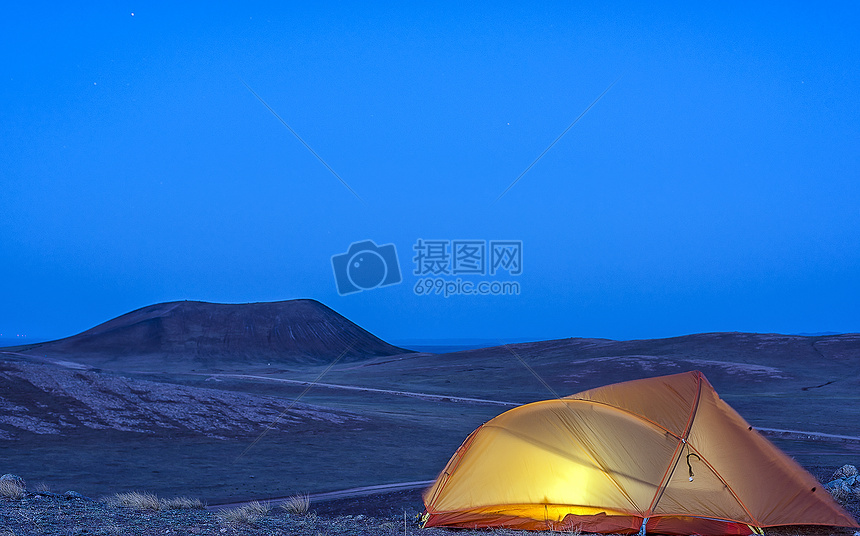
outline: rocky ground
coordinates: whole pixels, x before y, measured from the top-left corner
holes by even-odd
[[[308,536],[340,536],[355,535],[388,536],[420,534],[428,536],[455,535],[488,535],[487,531],[453,531],[445,529],[419,529],[413,507],[400,514],[381,516],[340,513],[319,514],[313,507],[309,513],[291,514],[279,508],[270,510],[249,508],[214,511],[203,509],[165,509],[154,510],[112,505],[105,501],[100,501],[64,494],[28,494],[20,499],[0,499],[0,536],[57,536],[102,535],[106,536],[129,535],[141,536],[184,535],[218,536],[229,535],[266,536],[285,535]],[[519,534],[535,534],[508,530],[497,530],[492,533],[501,536]],[[381,497],[375,497],[368,502],[379,502]]]
[[[269,508],[257,505],[222,510],[202,508],[199,503],[178,501],[149,504],[142,502],[124,505],[114,498],[95,500],[70,492],[59,494],[46,491],[26,491],[14,477],[4,475],[6,481],[0,480],[0,536],[24,536],[133,535],[137,536],[186,535],[216,536],[229,535],[268,536],[282,535],[319,536],[359,535],[386,536],[421,534],[425,536],[502,536],[524,535],[533,536],[553,534],[526,532],[503,529],[489,531],[483,530],[419,529],[415,517],[421,507],[419,491],[405,491],[347,499],[311,505],[307,512],[291,513],[282,508]],[[820,527],[780,527],[766,529],[765,533],[772,536],[815,535],[857,536],[860,532],[850,529]],[[840,502],[856,517],[860,517],[860,494],[840,497]],[[834,473],[833,468],[809,468],[820,480],[829,481]]]

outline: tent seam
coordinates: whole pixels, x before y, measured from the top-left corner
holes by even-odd
[[[734,491],[732,488],[721,475],[710,463],[706,458],[700,456],[700,460],[707,465],[710,470],[716,475],[723,484],[728,489],[732,496],[738,503],[742,507],[744,511],[754,523],[757,527],[762,526],[755,516],[752,515],[750,511],[744,503]],[[697,449],[688,443],[687,446],[697,454],[697,457],[700,453]],[[736,520],[743,523],[747,523],[746,521]]]
[[[584,402],[607,407],[618,411],[636,418],[637,419],[646,422],[663,431],[667,434],[677,439],[681,439],[678,435],[667,428],[654,421],[634,412],[605,402],[585,399],[569,398],[556,399],[558,400],[567,401],[573,401]]]
[[[563,402],[565,411],[569,410],[567,402],[579,402],[591,405],[597,405],[623,414],[650,425],[679,440],[677,435],[666,428],[655,422],[631,411],[604,402],[585,399],[573,398],[565,397],[536,402],[531,404],[537,404]],[[612,475],[610,471],[585,449],[580,447],[580,449],[602,472],[613,484],[618,490],[627,500],[632,507],[636,508],[636,503],[624,488]],[[486,424],[481,426],[488,426],[502,430],[515,435],[505,427],[496,425],[490,425]]]
[[[448,465],[443,469],[444,481],[440,482],[426,509],[429,513],[430,508],[435,504],[436,500],[445,486],[446,486],[451,476],[456,470],[466,453],[469,447],[474,440],[479,430],[483,428],[486,424],[486,422],[469,434],[455,453],[456,461],[448,472]]]
[[[692,406],[689,418],[682,437],[679,440],[673,455],[674,462],[671,461],[665,472],[652,501],[645,515],[650,517],[663,495],[668,485],[669,480],[673,474],[679,462],[683,446],[687,444],[687,441],[697,414],[701,397],[703,376],[701,372],[696,371],[697,385],[697,392],[695,400]]]

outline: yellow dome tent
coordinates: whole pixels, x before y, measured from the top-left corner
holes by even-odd
[[[835,502],[814,477],[757,432],[719,396],[701,372],[692,372],[614,384],[559,399],[537,402],[512,409],[482,425],[465,440],[425,495],[424,526],[473,527],[507,527],[531,530],[579,530],[593,532],[719,535],[760,533],[760,527],[783,525],[820,525],[858,527],[857,522]]]

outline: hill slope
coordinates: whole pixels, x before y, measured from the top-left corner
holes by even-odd
[[[0,440],[17,438],[22,434],[65,436],[88,430],[130,432],[167,436],[207,437],[221,439],[254,436],[270,428],[279,431],[294,432],[307,430],[338,429],[366,421],[363,417],[345,411],[292,402],[285,399],[127,378],[122,376],[59,366],[33,363],[18,359],[0,360]]]
[[[811,337],[771,334],[741,333],[705,333],[664,339],[617,341],[602,339],[567,339],[515,344],[436,355],[412,354],[374,360],[327,374],[325,381],[333,384],[360,385],[376,388],[391,388],[447,396],[471,397],[522,403],[568,395],[612,383],[700,369],[721,394],[747,418],[759,418],[763,426],[818,430],[837,434],[860,435],[860,333]]]
[[[153,305],[136,310],[106,322],[77,335],[54,341],[4,349],[25,354],[72,359],[77,362],[108,368],[146,370],[173,370],[193,365],[203,368],[248,364],[328,364],[342,354],[341,362],[357,361],[371,357],[393,355],[409,352],[385,342],[315,300],[291,300],[287,301],[243,304],[222,304],[192,301],[172,302]]]

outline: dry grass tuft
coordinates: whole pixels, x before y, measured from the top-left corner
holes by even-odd
[[[244,506],[226,510],[218,515],[226,522],[233,524],[252,524],[270,512],[270,506],[266,503],[261,503],[256,500]]]
[[[302,515],[308,512],[310,505],[310,498],[308,494],[299,494],[288,498],[280,507],[289,514]]]
[[[162,510],[189,509],[201,509],[206,508],[202,500],[185,497],[178,497],[170,499],[160,499],[154,494],[143,492],[130,492],[128,493],[120,493],[107,498],[104,500],[108,505],[133,508],[137,510],[151,510],[155,511]]]
[[[0,481],[0,497],[4,497],[17,500],[23,497],[25,488],[15,481],[5,480]]]
[[[160,501],[163,509],[171,510],[172,509],[204,509],[205,505],[201,500],[187,497],[178,497],[170,499],[164,499]]]
[[[119,493],[110,497],[105,501],[109,504],[115,506],[121,506],[133,508],[139,510],[160,510],[162,506],[161,501],[154,494],[143,492],[130,492],[126,493]]]

